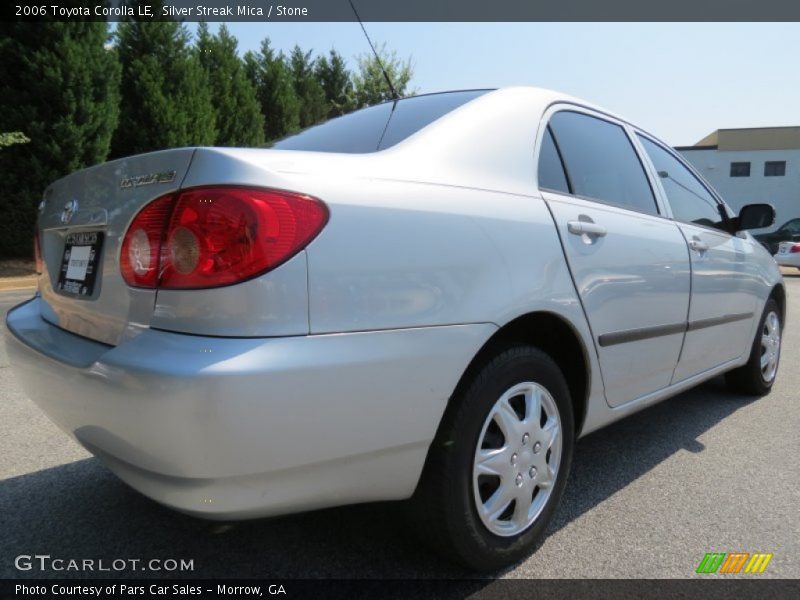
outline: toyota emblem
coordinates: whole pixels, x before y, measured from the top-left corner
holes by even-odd
[[[75,198],[66,203],[63,210],[61,214],[61,220],[62,224],[67,225],[71,220],[78,209],[78,202]]]

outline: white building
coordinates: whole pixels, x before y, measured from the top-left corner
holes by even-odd
[[[776,208],[777,215],[774,227],[755,232],[764,232],[776,229],[788,220],[800,217],[800,126],[734,129],[720,129],[703,138],[695,145],[676,148],[715,188],[730,206],[737,211],[746,203],[768,202]]]

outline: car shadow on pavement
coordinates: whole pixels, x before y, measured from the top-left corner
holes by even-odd
[[[226,524],[203,521],[165,509],[128,488],[93,458],[0,481],[0,577],[84,577],[88,576],[318,578],[455,578],[473,575],[446,562],[419,544],[409,531],[400,503],[381,503],[338,508],[279,518]],[[653,407],[586,437],[578,443],[566,495],[548,531],[551,535],[679,451],[702,452],[704,448],[697,437],[753,399],[731,394],[718,379]],[[193,559],[194,571],[181,573],[132,571],[96,573],[18,571],[13,559],[20,554],[43,554],[66,559],[102,559],[107,563],[116,558]]]
[[[640,477],[677,452],[682,450],[694,453],[701,453],[706,448],[697,438],[737,410],[746,406],[758,398],[731,393],[726,387],[722,376],[591,434],[579,441],[576,448],[569,484],[560,508],[549,528],[549,534],[558,530]]]

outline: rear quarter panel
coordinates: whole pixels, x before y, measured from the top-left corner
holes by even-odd
[[[319,183],[326,186],[324,197],[331,207],[331,219],[324,232],[308,247],[310,328],[312,333],[321,333],[486,323],[501,327],[523,315],[534,312],[552,313],[568,323],[581,341],[588,366],[587,397],[575,400],[604,403],[603,385],[591,334],[566,263],[552,217],[541,197],[438,185],[374,180],[362,182],[358,185]]]
[[[343,182],[325,186],[324,197],[331,207],[331,220],[320,236],[308,247],[311,333],[321,333],[489,322],[501,325],[532,308],[571,312],[579,307],[550,214],[541,198],[437,185],[368,180],[355,185]]]

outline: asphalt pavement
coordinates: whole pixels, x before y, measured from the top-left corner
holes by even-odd
[[[800,277],[787,274],[789,313],[778,380],[770,396],[754,399],[730,393],[717,379],[579,440],[565,498],[540,549],[525,561],[493,576],[513,578],[690,578],[706,552],[769,552],[775,555],[762,577],[799,578],[800,574],[800,410],[797,391],[800,384],[800,327],[795,319],[800,301]],[[136,576],[400,578],[457,577],[467,574],[426,549],[408,532],[401,504],[387,503],[339,508],[279,518],[229,524],[206,522],[165,509],[128,488],[47,419],[20,389],[0,344],[0,577],[88,576],[92,573],[20,571],[14,565],[17,556],[40,554],[67,559],[191,559],[195,570],[185,573],[123,571],[115,574]],[[0,314],[32,295],[30,291],[0,292]]]

